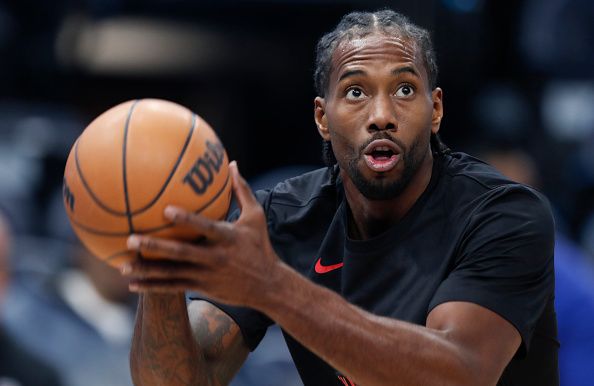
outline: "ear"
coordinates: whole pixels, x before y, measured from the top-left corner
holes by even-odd
[[[439,132],[441,121],[443,117],[443,92],[441,88],[437,87],[432,91],[433,110],[432,119],[432,127],[431,129],[432,133],[436,134]]]
[[[330,141],[330,136],[329,131],[327,125],[327,121],[325,109],[325,99],[319,96],[314,99],[314,117],[319,133],[324,140]]]

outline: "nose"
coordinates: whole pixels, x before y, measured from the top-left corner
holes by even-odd
[[[387,130],[395,130],[397,127],[397,118],[395,108],[392,99],[389,95],[377,95],[372,100],[370,106],[368,128],[369,132]]]

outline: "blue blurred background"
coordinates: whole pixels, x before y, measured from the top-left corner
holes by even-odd
[[[432,31],[440,68],[439,85],[444,91],[445,110],[441,137],[452,149],[468,152],[493,163],[511,177],[537,187],[548,196],[554,208],[558,230],[557,279],[557,305],[561,342],[562,385],[588,385],[594,377],[594,162],[594,2],[590,0],[430,0],[408,1],[268,0],[256,1],[224,0],[51,0],[0,1],[0,206],[12,228],[11,283],[4,295],[0,315],[5,329],[26,349],[56,368],[68,386],[130,385],[126,360],[135,299],[127,293],[118,276],[100,266],[75,244],[61,204],[61,185],[65,161],[73,141],[93,118],[115,104],[131,99],[149,97],[169,99],[191,108],[215,128],[228,152],[254,186],[267,186],[292,172],[321,166],[321,141],[313,123],[313,65],[315,41],[349,11],[391,7]],[[299,385],[283,346],[277,346],[278,330],[274,329],[233,384],[238,385]]]

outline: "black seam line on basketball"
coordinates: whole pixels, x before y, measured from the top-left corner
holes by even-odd
[[[102,258],[102,260],[106,261],[110,261],[118,257],[124,256],[129,254],[132,253],[138,258],[142,258],[142,256],[140,252],[135,252],[128,250],[124,250],[115,253],[105,258]]]
[[[181,151],[181,153],[175,165],[173,170],[156,197],[147,205],[131,213],[131,215],[137,215],[147,210],[158,200],[165,190],[179,165],[186,151],[195,129],[197,118],[196,114],[192,113],[192,121],[189,134]],[[125,211],[123,212],[110,208],[101,201],[94,193],[88,184],[85,178],[79,163],[78,152],[78,139],[75,144],[75,160],[77,171],[85,188],[95,203],[101,208],[107,212],[116,216],[122,217],[130,215]]]
[[[230,175],[228,171],[225,182],[221,189],[216,193],[217,194],[201,207],[197,209],[192,213],[198,214],[210,206],[222,193],[225,189],[229,182],[230,178]],[[137,229],[137,234],[143,234],[150,233],[158,231],[169,228],[175,225],[173,222],[168,224],[162,225],[158,227],[143,229]]]
[[[103,259],[103,260],[108,261],[110,261],[118,257],[128,255],[133,251],[128,250],[124,250],[115,253]],[[217,219],[217,221],[221,221],[225,219],[226,218],[226,214],[223,215]],[[134,254],[138,257],[142,258],[142,256],[140,252],[135,252]]]
[[[117,237],[128,236],[130,233],[126,231],[103,231],[95,229],[92,228],[85,225],[81,224],[72,218],[70,218],[70,222],[75,226],[86,232],[94,235],[112,237]]]
[[[94,193],[88,184],[85,178],[81,167],[79,162],[78,151],[78,146],[80,139],[75,142],[75,162],[77,171],[80,177],[82,183],[85,189],[95,203],[101,208],[107,212],[114,215],[119,216],[124,216],[127,215],[123,212],[112,209],[105,205]]]
[[[170,174],[164,183],[162,187],[158,193],[151,202],[143,207],[132,212],[131,213],[132,216],[139,214],[149,209],[159,199],[166,189],[180,164],[187,149],[194,132],[196,121],[196,114],[192,113],[192,120],[190,130],[187,137],[179,156]]]
[[[124,196],[125,205],[126,209],[126,215],[128,223],[129,231],[130,233],[134,233],[134,228],[132,220],[132,215],[130,211],[130,203],[128,190],[127,173],[127,164],[126,160],[127,156],[127,143],[129,128],[133,112],[136,106],[140,101],[138,98],[130,107],[126,120],[124,128],[124,133],[122,155],[122,165]]]
[[[130,254],[131,251],[127,250],[123,250],[125,251],[120,251],[105,258],[102,260],[108,261],[112,260],[118,257]]]
[[[127,236],[131,233],[125,231],[117,232],[113,232],[97,230],[82,224],[81,224],[71,217],[70,218],[71,223],[82,230],[88,233],[100,236],[113,237],[118,237]],[[230,174],[228,173],[224,184],[214,197],[205,204],[199,208],[194,211],[195,214],[199,214],[214,202],[222,193],[225,189],[229,182],[230,178]],[[137,229],[135,233],[142,234],[150,233],[171,227],[176,224],[171,223],[152,228],[141,229]]]

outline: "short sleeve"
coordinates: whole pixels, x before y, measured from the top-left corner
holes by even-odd
[[[273,321],[264,314],[255,310],[249,308],[243,307],[232,306],[214,301],[200,294],[193,292],[187,294],[188,301],[203,300],[209,302],[227,314],[239,327],[246,344],[251,351],[255,350],[258,345],[263,338],[269,326],[273,324]]]
[[[520,353],[524,353],[528,350],[535,327],[547,304],[554,295],[554,264],[553,260],[554,240],[554,223],[548,202],[541,195],[530,189],[519,185],[498,188],[481,197],[481,201],[469,216],[466,227],[460,240],[458,251],[453,268],[439,287],[430,303],[429,311],[440,304],[452,301],[463,301],[475,303],[491,310],[509,321],[520,333],[523,343]]]
[[[204,300],[211,303],[231,317],[239,327],[243,337],[250,351],[254,350],[263,338],[268,327],[274,322],[264,314],[258,311],[249,308],[243,307],[232,306],[214,301],[205,296],[195,292],[190,292],[186,295],[189,301],[198,300]],[[262,190],[255,193],[257,199],[267,212],[267,208],[269,199],[269,191]],[[227,220],[231,222],[236,221],[240,214],[240,210],[235,207],[230,210]]]

